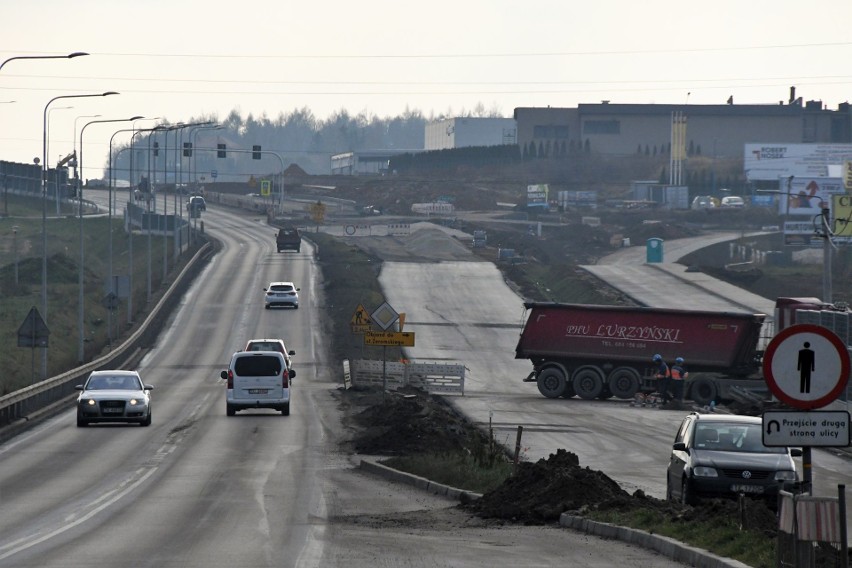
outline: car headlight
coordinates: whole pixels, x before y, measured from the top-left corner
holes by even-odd
[[[797,472],[793,471],[786,470],[784,471],[780,471],[776,472],[775,477],[776,481],[797,481]]]
[[[134,398],[129,400],[129,404],[132,406],[139,404],[139,401],[136,399]]]
[[[96,401],[93,399],[88,399],[87,403],[89,406],[93,406],[96,405]]]
[[[693,475],[696,477],[718,477],[718,473],[714,468],[705,466],[698,466],[693,468]]]

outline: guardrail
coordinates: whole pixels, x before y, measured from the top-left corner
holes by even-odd
[[[100,369],[115,368],[116,362],[126,360],[137,351],[154,342],[171,311],[179,302],[181,297],[192,283],[196,274],[201,270],[212,255],[217,251],[218,247],[208,242],[200,248],[187,264],[135,332],[125,341],[106,355],[56,376],[0,397],[0,426],[6,426],[17,420],[25,419],[32,414],[68,397],[75,392],[75,386],[92,371]]]

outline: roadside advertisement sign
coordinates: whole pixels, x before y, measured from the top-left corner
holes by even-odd
[[[830,176],[829,165],[839,166],[852,159],[852,144],[789,144],[753,143],[744,145],[744,170],[749,181],[771,181],[792,176],[807,178],[822,178]]]
[[[527,185],[527,207],[548,207],[548,197],[549,189],[548,184]]]

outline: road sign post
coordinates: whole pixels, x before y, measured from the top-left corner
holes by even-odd
[[[840,338],[827,328],[809,324],[796,324],[783,330],[774,337],[767,347],[763,360],[763,372],[768,388],[781,401],[797,409],[808,411],[824,407],[838,398],[845,388],[849,378],[850,368],[850,357],[846,346]],[[803,444],[803,490],[809,494],[812,489],[812,465],[811,448],[814,443]],[[764,440],[773,421],[770,416],[769,421],[764,413]],[[804,424],[810,424],[811,417],[806,416],[787,417],[792,421],[800,420]],[[800,425],[789,427],[796,433],[810,432],[810,426],[806,429]],[[774,439],[779,439],[782,426],[778,423],[778,435]],[[836,427],[837,437],[841,435],[842,428]],[[848,443],[848,415],[845,428]],[[808,415],[808,412],[791,414]],[[769,434],[770,439],[776,432]]]

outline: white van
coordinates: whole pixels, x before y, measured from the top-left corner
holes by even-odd
[[[221,378],[227,381],[226,390],[226,416],[234,416],[237,411],[252,408],[267,408],[280,411],[286,417],[290,412],[290,381],[295,375],[295,371],[288,368],[283,354],[276,351],[244,351],[234,353],[228,368],[220,373]]]

